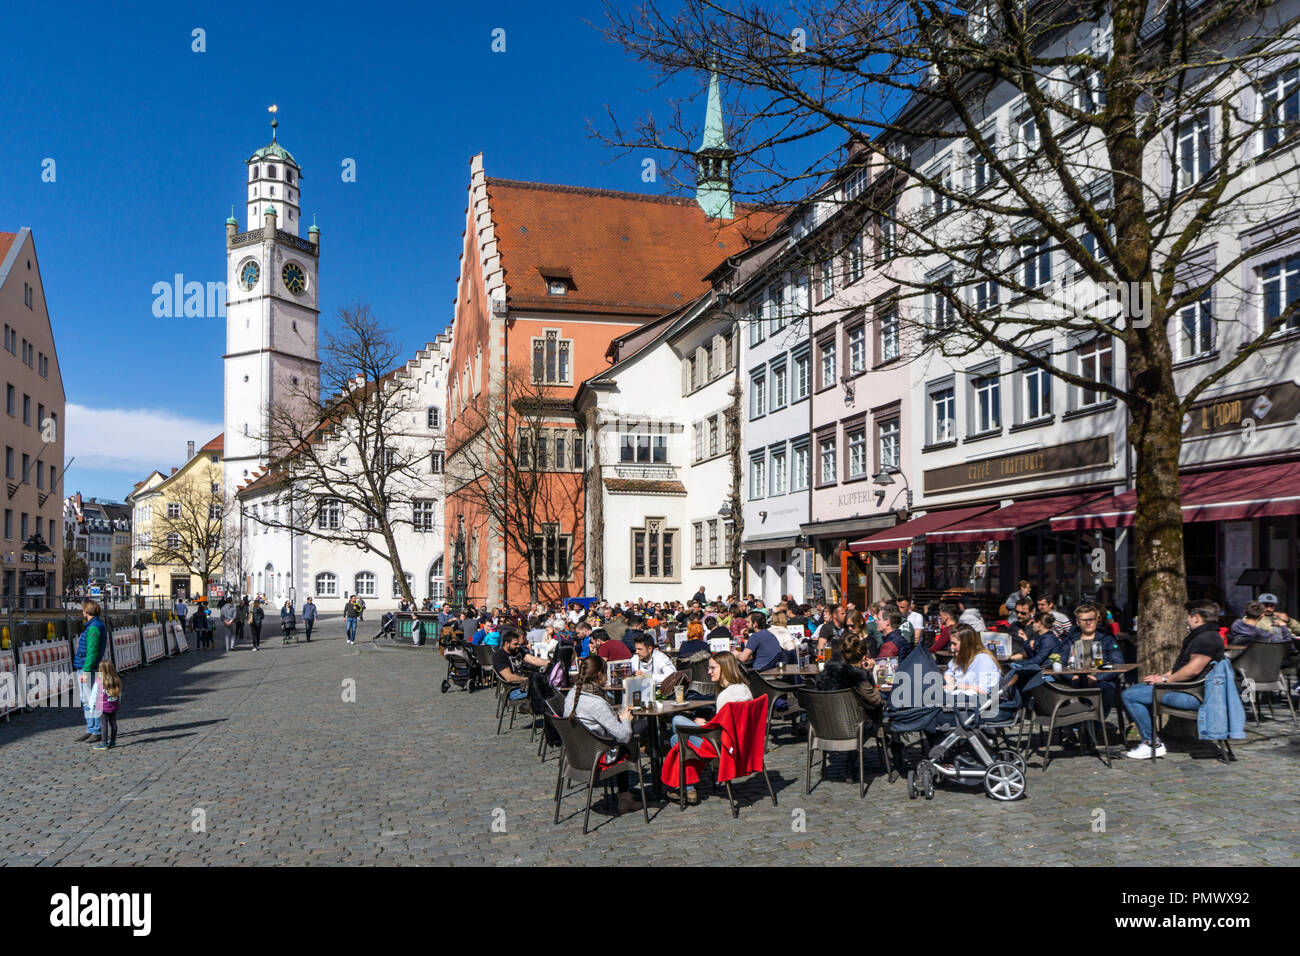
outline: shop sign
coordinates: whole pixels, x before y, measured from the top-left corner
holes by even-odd
[[[1264,387],[1226,395],[1194,404],[1183,417],[1182,431],[1185,441],[1254,427],[1262,427],[1295,420],[1300,413],[1300,386],[1290,380]]]
[[[1109,467],[1112,463],[1111,436],[1107,435],[1076,442],[1007,455],[994,456],[961,464],[927,470],[923,475],[925,493],[960,490],[989,485],[1012,483],[1032,478],[1094,468]]]

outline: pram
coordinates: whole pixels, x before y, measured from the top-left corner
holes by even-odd
[[[446,678],[441,682],[441,693],[447,693],[453,684],[471,693],[481,681],[481,670],[471,648],[460,637],[441,637],[439,643],[448,666]]]
[[[996,692],[983,701],[968,695],[954,695],[943,690],[943,674],[923,647],[914,648],[901,665],[890,695],[887,717],[890,734],[919,732],[925,735],[944,734],[907,775],[909,799],[915,799],[922,794],[932,800],[936,780],[946,780],[967,786],[983,784],[986,794],[999,801],[1011,801],[1023,796],[1026,789],[1026,763],[1019,750],[1007,744],[1006,731],[1018,721],[1022,705],[1021,694],[1040,678],[1037,666],[1016,664],[1000,679]]]
[[[376,641],[381,637],[395,637],[397,619],[395,613],[390,611],[381,616],[381,626],[380,631],[375,634],[371,641]]]

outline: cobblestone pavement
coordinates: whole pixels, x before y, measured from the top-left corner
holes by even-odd
[[[79,709],[41,710],[0,723],[0,864],[494,864],[565,865],[575,863],[940,864],[1297,864],[1300,860],[1300,801],[1295,800],[1300,734],[1287,718],[1266,722],[1237,748],[1238,763],[1221,766],[1202,745],[1184,745],[1156,764],[1118,759],[1110,770],[1093,757],[1068,752],[1044,772],[1031,765],[1027,800],[997,804],[978,791],[940,788],[932,802],[907,800],[905,782],[890,784],[868,764],[870,789],[861,801],[838,756],[812,795],[803,794],[803,742],[781,730],[768,761],[780,806],[773,807],[760,778],[736,786],[741,816],[733,820],[722,792],[682,811],[675,805],[652,804],[649,827],[639,814],[611,817],[597,801],[589,837],[581,836],[582,799],[576,790],[566,798],[559,827],[552,824],[556,762],[540,764],[526,726],[495,737],[492,693],[438,692],[446,666],[436,651],[377,648],[368,643],[376,625],[364,621],[359,645],[347,647],[339,620],[322,622],[313,643],[283,647],[275,634],[255,653],[248,647],[183,655],[127,675],[118,748],[103,753],[75,741],[82,726]],[[343,698],[355,681],[355,703]]]

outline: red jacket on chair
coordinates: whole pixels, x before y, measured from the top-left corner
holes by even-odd
[[[765,745],[768,698],[764,695],[751,701],[727,703],[704,728],[722,728],[723,752],[719,755],[707,739],[697,748],[687,745],[695,756],[686,758],[686,785],[696,785],[699,781],[698,767],[701,761],[717,757],[719,761],[718,782],[724,782],[762,770]],[[661,780],[667,785],[674,788],[680,785],[681,745],[691,732],[679,730],[679,744],[674,746],[666,756],[661,771]]]

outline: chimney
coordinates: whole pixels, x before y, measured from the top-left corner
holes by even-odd
[[[195,453],[195,445],[194,441],[188,441],[187,446],[186,461],[188,461],[194,457]]]
[[[173,475],[179,470],[175,467],[170,468],[170,474]]]

